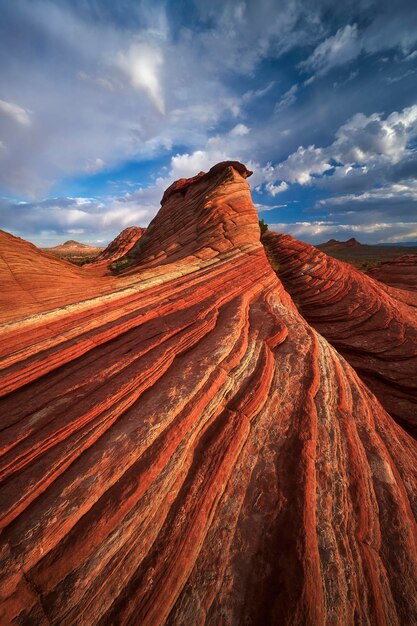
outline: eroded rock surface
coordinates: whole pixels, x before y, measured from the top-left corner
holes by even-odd
[[[414,294],[407,295],[395,289],[390,289],[347,264],[330,257],[316,248],[287,235],[267,232],[263,239],[269,254],[285,287],[299,306],[304,318],[335,347],[351,364],[393,417],[413,434],[417,435],[417,318],[416,309],[411,307]]]
[[[416,611],[416,449],[414,440],[395,423],[345,360],[305,322],[270,266],[259,239],[258,218],[250,196],[246,167],[226,163],[169,193],[146,236],[147,244],[126,276],[117,278],[113,291],[72,308],[35,315],[0,329],[2,379],[1,534],[1,621],[7,623],[186,625],[251,624],[317,625],[410,624]]]
[[[382,264],[377,267],[372,269],[368,272],[370,276],[391,286],[407,290],[417,291],[417,254],[405,254],[392,261],[382,263]]]
[[[100,254],[95,261],[95,263],[106,262],[111,263],[120,259],[126,254],[127,254],[143,235],[147,229],[135,226],[131,226],[123,230]]]
[[[69,262],[46,253],[27,241],[0,230],[0,322],[9,321],[72,303],[77,303],[81,300],[90,296],[112,290],[114,281],[88,277],[82,269]]]

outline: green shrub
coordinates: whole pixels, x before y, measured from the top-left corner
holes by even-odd
[[[259,219],[259,227],[261,232],[261,236],[268,231],[268,226],[264,221],[262,218],[260,221]]]
[[[129,264],[129,260],[127,257],[123,257],[115,261],[109,266],[111,271],[116,273],[122,269]]]

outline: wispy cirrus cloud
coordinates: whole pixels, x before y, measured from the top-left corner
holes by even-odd
[[[338,30],[334,35],[327,38],[318,45],[307,59],[299,64],[300,69],[322,76],[334,68],[343,65],[356,58],[361,53],[361,45],[358,28],[356,24],[349,24]]]
[[[131,43],[127,51],[118,53],[117,64],[126,75],[134,89],[143,89],[149,96],[159,112],[165,115],[165,105],[160,75],[160,71],[164,61],[162,51],[157,45],[143,42]]]
[[[28,126],[31,122],[29,114],[27,110],[20,106],[16,104],[9,102],[0,99],[0,114],[7,117],[17,123],[24,126]]]

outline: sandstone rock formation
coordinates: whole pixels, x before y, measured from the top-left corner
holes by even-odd
[[[405,254],[391,261],[385,262],[373,269],[369,270],[369,275],[376,279],[394,287],[407,290],[417,291],[417,254]]]
[[[0,322],[7,321],[54,308],[74,303],[106,291],[111,291],[113,283],[111,280],[104,281],[89,277],[79,268],[71,263],[53,256],[42,251],[32,244],[10,234],[0,230]]]
[[[224,162],[205,175],[171,186],[138,254],[137,263],[123,277],[98,279],[102,293],[63,309],[28,315],[0,328],[2,380],[1,502],[1,623],[39,624],[246,625],[271,624],[296,625],[411,624],[416,610],[416,446],[412,438],[395,423],[345,360],[305,322],[270,266],[259,237],[258,219],[245,178],[249,173],[241,164]]]
[[[143,235],[147,229],[135,226],[131,226],[123,230],[98,256],[94,263],[99,263],[104,261],[108,263],[111,263],[118,260],[128,253]]]
[[[417,317],[415,309],[407,305],[405,295],[393,289],[389,289],[347,264],[330,257],[316,248],[287,235],[267,232],[263,240],[273,264],[277,264],[278,274],[285,287],[299,306],[304,318],[319,332],[344,356],[379,399],[388,412],[401,424],[411,432],[417,435]]]

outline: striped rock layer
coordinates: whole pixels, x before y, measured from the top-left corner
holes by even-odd
[[[410,432],[417,436],[417,310],[417,299],[414,294],[387,287],[367,276],[349,264],[334,259],[310,245],[283,234],[268,233],[262,238],[272,263],[285,287],[298,305],[305,319],[337,349],[355,369],[391,415]]]
[[[0,230],[0,323],[22,318],[55,308],[65,306],[104,292],[113,291],[114,279],[98,280],[92,276],[87,276],[81,268],[38,249],[33,244]]]
[[[99,292],[74,303],[34,314],[32,310],[0,328],[2,429],[0,467],[1,540],[0,623],[33,624],[252,625],[263,624],[395,625],[411,623],[416,610],[416,448],[414,440],[392,419],[354,371],[329,343],[305,322],[272,269],[260,241],[257,219],[243,165],[226,163],[171,191],[151,228],[143,262],[120,278],[97,278]]]
[[[417,254],[405,254],[391,261],[383,263],[377,267],[372,269],[368,272],[370,276],[391,286],[402,289],[414,291],[417,291]]]
[[[95,260],[94,263],[95,264],[105,261],[103,262],[111,263],[118,260],[127,254],[143,235],[146,230],[147,229],[135,226],[131,226],[124,229],[99,255]]]

